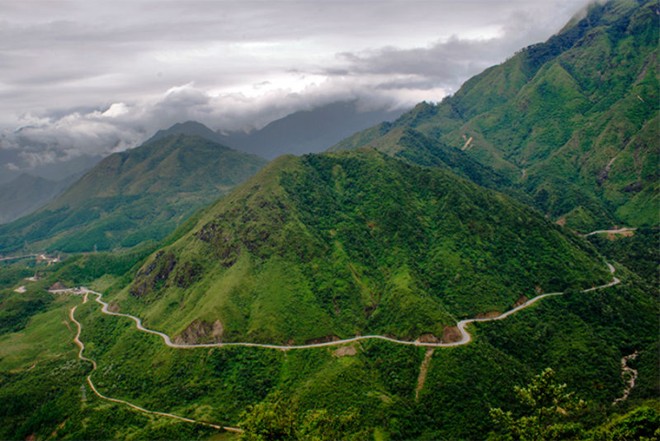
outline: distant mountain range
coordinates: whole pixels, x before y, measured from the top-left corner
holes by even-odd
[[[356,102],[337,102],[306,111],[297,112],[272,122],[260,130],[256,130],[248,133],[241,131],[224,134],[212,130],[200,123],[192,121],[178,123],[167,129],[160,130],[148,140],[144,144],[177,134],[196,136],[242,151],[255,154],[264,158],[271,159],[283,154],[298,154],[322,151],[346,137],[371,125],[396,118],[402,112],[380,110],[360,111]],[[0,177],[0,224],[7,223],[33,212],[52,200],[103,158],[94,156],[81,156],[71,160],[41,165],[29,171],[29,173],[4,169]],[[15,160],[13,151],[0,151],[0,161],[9,163]]]
[[[345,138],[372,125],[398,118],[403,111],[372,110],[364,111],[360,109],[357,101],[329,103],[311,110],[299,111],[272,122],[260,129],[248,132],[240,131],[226,133],[216,132],[197,122],[192,121],[176,124],[168,129],[158,131],[150,140],[154,140],[176,133],[201,136],[208,139],[244,152],[255,154],[267,159],[273,159],[284,154],[301,154],[321,152]]]
[[[109,249],[117,247],[130,247],[148,240],[160,240],[195,211],[213,201],[257,171],[266,161],[256,156],[238,152],[198,136],[170,135],[144,144],[137,148],[108,156],[59,196],[39,211],[0,227],[0,251],[4,252],[27,245],[39,249],[54,249],[71,252]]]
[[[18,178],[22,174],[28,174],[35,177],[46,179],[52,181],[61,181],[73,176],[79,176],[90,169],[102,159],[102,156],[94,155],[82,155],[63,161],[59,161],[39,164],[32,167],[11,167],[10,164],[16,165],[17,163],[25,166],[24,160],[20,158],[20,150],[16,149],[0,149],[0,182],[0,186]]]
[[[221,137],[219,141],[235,149],[259,155],[267,159],[273,159],[283,154],[300,154],[321,152],[354,133],[370,126],[386,121],[392,121],[401,115],[402,111],[372,110],[361,110],[357,101],[332,103],[309,110],[297,112],[272,122],[261,129],[250,132],[231,132]]]
[[[487,440],[538,439],[620,440],[657,438],[660,415],[658,313],[658,130],[660,103],[657,65],[660,7],[657,1],[616,0],[596,3],[547,42],[525,48],[504,63],[470,79],[455,95],[438,104],[421,103],[391,123],[380,123],[337,143],[330,151],[267,160],[221,145],[230,138],[192,121],[172,126],[136,149],[109,156],[43,209],[0,228],[0,254],[25,246],[66,251],[113,250],[107,253],[86,253],[40,269],[42,280],[23,281],[34,273],[24,265],[5,261],[0,282],[0,439],[137,439],[208,439],[234,436],[221,433],[220,426],[240,427],[244,439],[410,439]],[[305,112],[285,119],[250,135],[263,156],[305,151],[322,124]],[[103,291],[106,315],[98,303],[44,292],[56,282]],[[420,347],[419,343],[457,342],[461,318],[476,318],[469,326],[472,342],[454,347]],[[580,232],[621,223],[638,228],[583,237]],[[335,346],[295,347],[356,336],[369,337]],[[329,114],[354,115],[351,103],[333,106]],[[551,294],[512,314],[501,314],[543,294]],[[141,333],[127,314],[147,328],[172,336]],[[187,343],[242,343],[182,348]],[[298,136],[284,129],[305,126]],[[255,347],[254,341],[285,347]]]
[[[122,296],[157,327],[194,342],[216,337],[203,333],[220,321],[226,340],[296,342],[370,332],[391,334],[413,339],[426,332],[439,339],[455,317],[508,309],[525,293],[587,285],[605,277],[602,263],[592,249],[570,231],[551,222],[581,228],[624,221],[633,226],[657,223],[657,167],[657,139],[652,137],[658,117],[657,74],[651,62],[657,53],[657,26],[654,9],[624,1],[598,6],[545,43],[526,48],[506,62],[470,79],[457,94],[437,105],[422,103],[392,123],[384,123],[356,134],[333,147],[329,153],[281,157],[226,198],[209,207],[199,222],[177,242],[152,254]],[[624,68],[618,63],[603,61],[597,74],[581,61],[606,54],[628,60]],[[170,130],[186,130],[211,137],[218,135],[197,124],[187,123]],[[170,311],[164,306],[183,298],[189,299],[180,310]],[[638,208],[637,203],[648,195],[648,203]]]

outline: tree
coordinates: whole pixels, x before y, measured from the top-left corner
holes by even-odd
[[[293,438],[294,432],[295,415],[292,408],[285,402],[280,392],[276,392],[271,398],[250,407],[243,413],[240,426],[244,431],[241,435],[240,440],[247,441],[285,440]]]
[[[555,372],[550,368],[546,368],[542,373],[535,377],[527,387],[514,387],[520,407],[524,410],[518,415],[498,408],[491,408],[490,413],[491,417],[500,430],[500,434],[491,434],[490,440],[497,440],[536,441],[581,439],[584,434],[583,426],[574,420],[586,407],[585,402],[575,397],[574,392],[567,392],[567,384],[559,384],[555,378]]]

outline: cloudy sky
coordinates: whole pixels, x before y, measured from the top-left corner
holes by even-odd
[[[500,63],[520,48],[547,39],[588,4],[588,0],[244,0],[169,1],[165,0],[40,0],[3,0],[0,12],[0,161],[0,171],[71,158],[83,153],[104,154],[134,146],[159,129],[184,120],[198,120],[215,129],[232,130],[258,127],[289,113],[338,100],[357,99],[366,108],[404,108],[422,100],[437,101],[457,90],[462,82],[490,65]]]

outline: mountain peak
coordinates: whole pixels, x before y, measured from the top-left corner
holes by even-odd
[[[221,137],[215,132],[200,122],[190,120],[182,123],[177,123],[166,129],[162,129],[158,131],[148,140],[144,143],[150,143],[162,139],[171,135],[176,135],[180,134],[187,135],[198,136],[214,142],[222,143]]]
[[[136,148],[113,154],[107,157],[43,209],[12,224],[0,227],[0,248],[4,251],[22,246],[26,240],[41,247],[48,247],[68,251],[84,251],[96,248],[100,250],[122,247],[131,247],[147,240],[160,240],[197,209],[213,201],[253,174],[266,163],[263,159],[227,148],[199,134],[175,129],[206,127],[194,122],[172,126],[175,130],[163,130],[157,138]],[[46,182],[38,187],[55,187]],[[167,209],[160,209],[165,200]]]

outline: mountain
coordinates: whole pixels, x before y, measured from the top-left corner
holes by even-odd
[[[584,19],[576,20],[546,42],[527,47],[502,64],[491,68],[467,81],[456,94],[437,104],[422,103],[391,124],[382,124],[354,135],[331,149],[337,150],[371,146],[387,151],[399,145],[397,137],[401,131],[421,134],[438,144],[465,153],[475,160],[505,175],[530,196],[536,206],[553,219],[582,231],[617,224],[640,226],[657,226],[660,188],[658,182],[659,151],[657,147],[660,100],[657,62],[658,50],[658,2],[621,0],[592,6]]]
[[[0,184],[0,224],[8,223],[34,211],[53,199],[72,183],[81,176],[74,175],[59,181],[53,181],[23,173],[8,183]]]
[[[182,123],[177,123],[167,129],[162,129],[158,131],[148,140],[144,143],[147,144],[174,135],[181,135],[196,136],[221,144],[226,145],[225,140],[226,140],[223,136],[200,123],[195,121],[189,121]]]
[[[309,110],[299,111],[272,122],[261,129],[248,132],[230,132],[222,136],[218,141],[235,149],[258,155],[268,159],[273,159],[284,154],[293,154],[298,155],[308,153],[320,152],[335,144],[344,138],[377,123],[394,119],[400,115],[401,111],[373,110],[364,110],[360,109],[357,101],[331,103]]]
[[[536,292],[562,290],[569,286],[586,287],[608,279],[606,267],[585,241],[563,231],[526,206],[499,193],[479,187],[447,170],[412,165],[372,150],[331,154],[281,157],[208,210],[194,228],[175,243],[160,250],[149,258],[122,296],[122,305],[138,310],[149,325],[190,341],[220,340],[300,343],[374,332],[413,340],[428,333],[439,339],[455,324],[456,318],[509,309],[524,296],[533,296]],[[224,332],[211,335],[214,325]]]
[[[98,250],[134,246],[144,241],[161,239],[196,210],[210,203],[253,174],[265,164],[264,160],[255,156],[239,152],[197,136],[171,135],[144,144],[137,148],[108,156],[54,200],[37,212],[0,227],[0,250],[4,252],[21,247],[27,243],[31,248],[56,250],[69,252]]]

